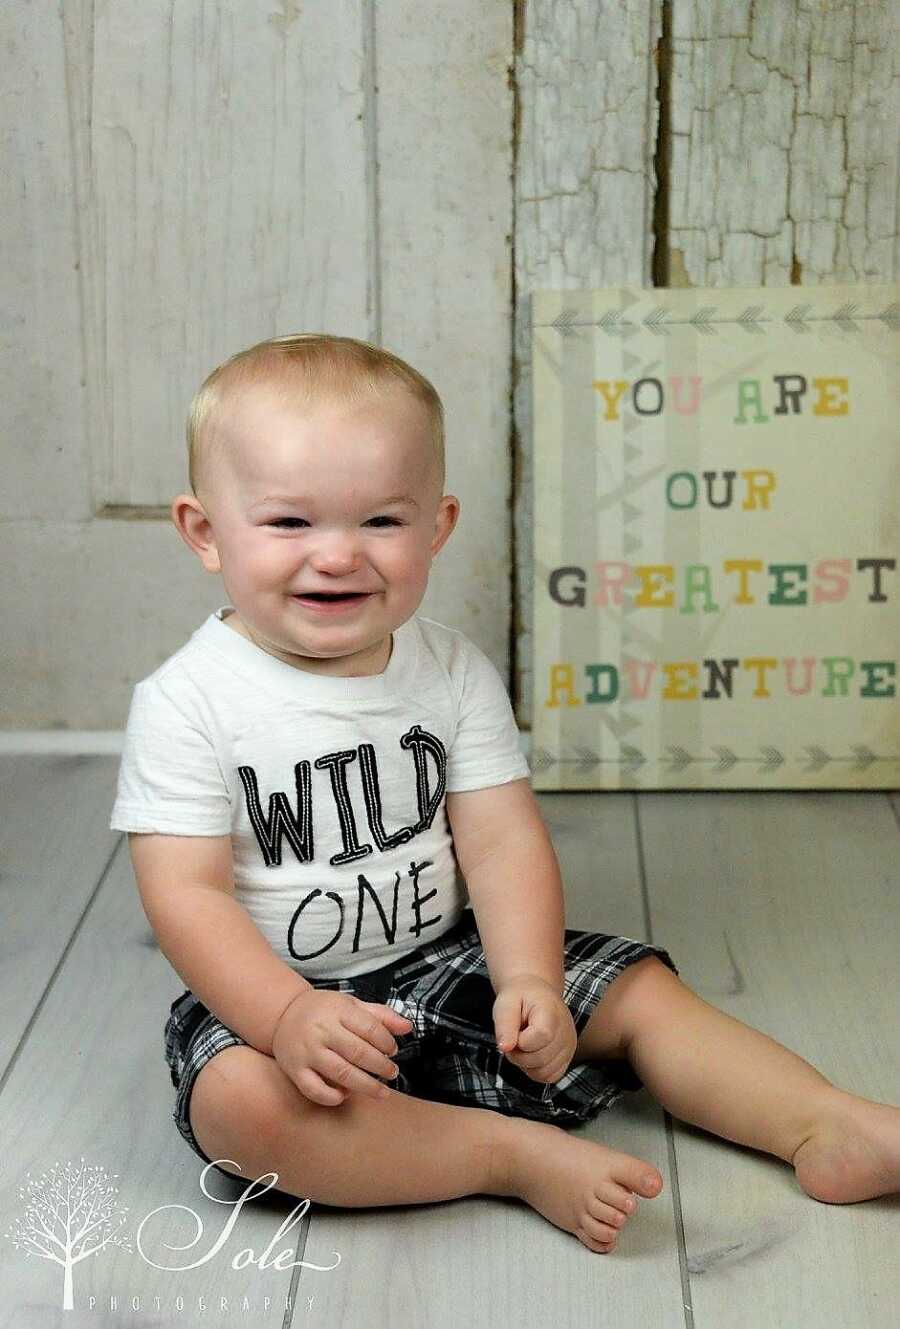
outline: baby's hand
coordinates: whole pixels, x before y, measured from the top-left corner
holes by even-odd
[[[571,1012],[556,990],[540,976],[524,974],[512,979],[501,987],[492,1008],[498,1049],[532,1079],[542,1083],[555,1083],[560,1079],[570,1064],[576,1050],[577,1034]]]
[[[389,1089],[372,1077],[377,1076],[394,1077],[395,1067],[388,1057],[399,1050],[391,1033],[404,1034],[412,1028],[411,1022],[386,1005],[364,1001],[346,992],[311,987],[294,998],[283,1013],[274,1031],[272,1047],[275,1060],[301,1093],[310,1100],[325,1106],[336,1106],[342,1103],[351,1091],[364,1093],[379,1100],[388,1097]]]

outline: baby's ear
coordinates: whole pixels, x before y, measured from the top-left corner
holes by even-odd
[[[170,510],[171,519],[178,533],[187,545],[199,558],[208,572],[217,573],[221,571],[221,564],[211,523],[200,503],[193,495],[181,494],[173,500]]]
[[[452,495],[446,495],[441,498],[436,517],[436,526],[435,535],[431,547],[431,554],[433,558],[444,545],[455,527],[460,511],[459,499]]]

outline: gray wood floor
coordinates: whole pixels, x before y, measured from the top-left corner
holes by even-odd
[[[178,1136],[170,1116],[173,1094],[161,1045],[168,1005],[185,986],[157,947],[134,886],[125,838],[107,830],[118,762],[116,755],[18,755],[0,754],[1,1031],[0,1327],[213,1325],[444,1326],[485,1322],[500,1326],[675,1326],[893,1329],[900,1319],[900,1202],[895,1198],[848,1206],[826,1206],[806,1198],[786,1164],[671,1120],[645,1091],[627,1096],[580,1133],[655,1162],[666,1178],[663,1196],[643,1204],[611,1257],[594,1254],[518,1201],[476,1196],[434,1205],[346,1210],[297,1206],[279,1192],[236,1204],[245,1186],[213,1173],[205,1196],[199,1186],[202,1165]],[[540,797],[566,880],[567,924],[649,939],[668,948],[687,983],[709,1001],[802,1054],[838,1085],[881,1102],[900,1102],[898,1042],[898,795],[839,793],[544,794]],[[72,1269],[73,1310],[63,1310],[64,1264],[35,1254],[12,1240],[34,1211],[28,1189],[83,1167],[111,1187],[108,1224],[128,1245],[107,1244]],[[402,1167],[403,1141],[390,1142]]]

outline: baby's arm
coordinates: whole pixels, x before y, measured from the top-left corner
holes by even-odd
[[[504,983],[525,973],[543,978],[560,994],[563,989],[564,902],[560,872],[555,851],[527,777],[504,784],[465,792],[448,793],[446,807],[457,860],[467,886],[494,991],[499,992]]]
[[[142,905],[163,952],[188,987],[213,1014],[257,1050],[272,1056],[272,1038],[280,1017],[297,995],[313,986],[278,957],[235,896],[231,836],[181,836],[131,832],[129,846]]]
[[[164,954],[191,990],[211,1012],[255,1049],[274,1058],[304,1096],[328,1106],[338,1106],[351,1090],[382,1098],[389,1092],[373,1076],[392,1076],[395,1068],[388,1055],[396,1050],[394,1036],[409,1032],[412,1023],[390,1007],[362,1001],[346,992],[320,991],[278,957],[235,896],[231,836],[196,837],[131,832],[128,840],[142,905]]]

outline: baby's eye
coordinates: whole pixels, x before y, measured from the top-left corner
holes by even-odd
[[[290,526],[297,523],[304,525],[308,525],[305,519],[289,517],[276,519],[266,524],[276,527]],[[405,523],[395,518],[388,516],[380,516],[371,519],[367,524],[380,523],[385,523],[390,526],[400,526]]]

